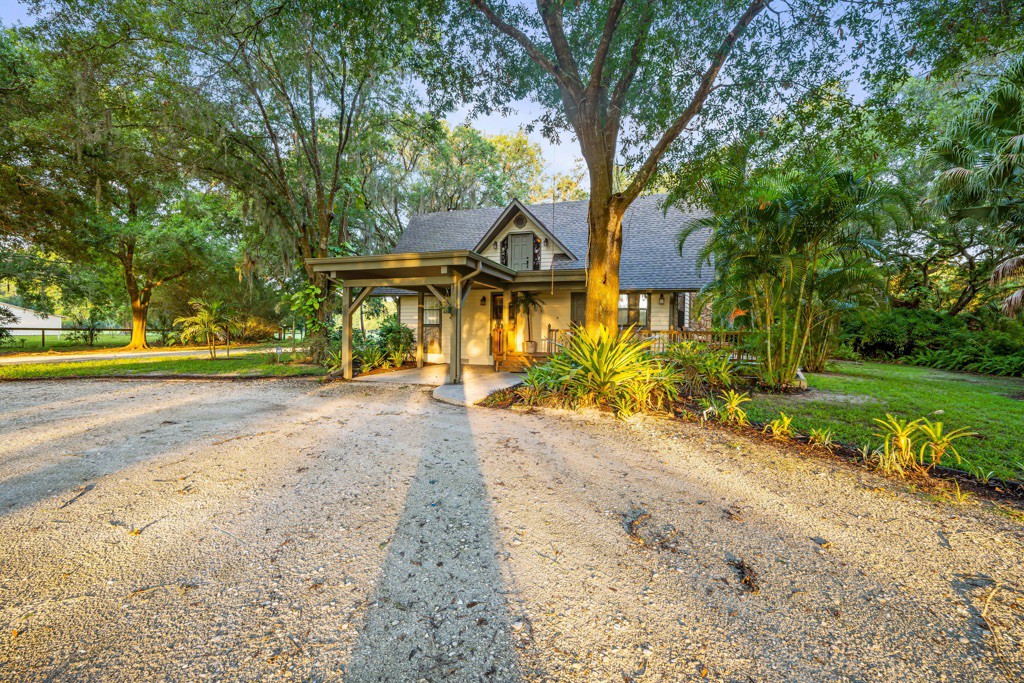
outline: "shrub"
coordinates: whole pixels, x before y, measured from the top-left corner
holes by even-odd
[[[387,362],[387,358],[383,349],[378,344],[370,343],[361,347],[358,351],[358,361],[363,372],[369,371],[377,368],[384,367]],[[356,358],[354,353],[354,359]]]
[[[929,310],[898,308],[889,310],[866,311],[859,316],[851,317],[844,325],[844,337],[851,342],[854,350],[865,355],[898,357],[912,353],[920,348],[931,348],[939,346],[953,334],[966,331],[966,325],[962,319],[950,317],[943,313]]]
[[[6,343],[14,337],[8,328],[18,322],[18,318],[10,308],[0,305],[0,345]]]
[[[262,342],[273,338],[281,331],[281,326],[277,323],[262,317],[251,315],[241,315],[236,320],[236,327],[233,334],[235,341],[247,343]]]
[[[413,347],[415,342],[413,332],[410,328],[401,323],[396,313],[384,318],[376,333],[377,340],[386,354],[393,357],[397,353],[401,352],[403,361]],[[395,364],[400,366],[400,362]]]
[[[679,371],[681,388],[684,393],[691,396],[708,396],[735,386],[737,380],[735,363],[731,360],[731,351],[727,349],[711,350],[706,344],[684,341],[669,346],[661,356]]]

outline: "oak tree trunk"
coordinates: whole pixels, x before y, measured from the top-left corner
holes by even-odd
[[[133,297],[131,302],[132,318],[132,329],[131,340],[126,348],[133,349],[149,349],[146,333],[149,302],[143,303],[140,299]]]
[[[591,190],[588,211],[589,240],[587,258],[587,283],[585,325],[590,332],[602,326],[609,330],[616,330],[618,325],[619,271],[622,243],[622,218],[627,206],[622,196],[614,192],[613,181],[614,165],[612,153],[605,144],[605,137],[599,125],[593,125],[592,136],[582,136],[581,145],[590,169]]]

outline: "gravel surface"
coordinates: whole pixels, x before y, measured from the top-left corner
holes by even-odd
[[[1015,681],[1024,676],[1024,526],[975,505],[938,504],[848,465],[798,456],[724,432],[650,418],[623,424],[599,415],[456,408],[430,399],[429,388],[284,380],[262,383],[97,381],[20,383],[0,397],[0,674],[3,680],[60,681],[336,680],[357,681]]]

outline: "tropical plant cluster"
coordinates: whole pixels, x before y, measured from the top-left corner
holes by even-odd
[[[527,371],[524,384],[519,390],[519,397],[529,405],[553,405],[575,409],[591,407],[612,409],[622,419],[641,412],[665,410],[679,395],[679,387],[685,377],[674,364],[650,352],[651,342],[637,339],[631,329],[614,332],[600,325],[596,330],[577,329],[563,348],[545,364],[532,366]]]
[[[974,372],[1006,376],[1024,376],[1024,329],[1019,325],[989,318],[951,317],[944,313],[920,309],[893,309],[888,311],[872,311],[856,317],[844,324],[843,339],[858,356],[898,361],[941,370]]]
[[[353,364],[359,368],[360,372],[401,367],[409,357],[415,345],[413,330],[400,322],[397,314],[392,314],[383,318],[378,329],[370,331],[353,330]],[[330,372],[339,372],[342,367],[341,339],[337,338],[332,341],[331,347],[324,363]]]

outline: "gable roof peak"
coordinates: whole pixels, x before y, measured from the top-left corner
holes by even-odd
[[[473,251],[481,252],[487,244],[499,234],[517,214],[523,214],[536,225],[540,232],[548,239],[561,251],[572,260],[579,260],[526,205],[517,198],[513,198],[485,233],[477,244]],[[534,205],[535,207],[544,205]]]

